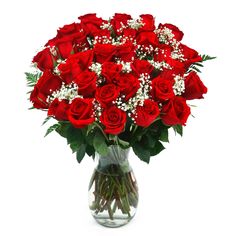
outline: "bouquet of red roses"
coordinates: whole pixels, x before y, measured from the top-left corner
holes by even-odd
[[[79,22],[66,25],[59,29],[56,36],[48,41],[43,49],[33,58],[33,62],[38,70],[36,73],[26,73],[29,86],[34,87],[29,98],[35,108],[47,111],[47,119],[54,118],[57,122],[47,130],[47,135],[54,130],[66,139],[71,148],[77,155],[77,161],[81,161],[86,153],[90,156],[94,156],[95,152],[105,156],[108,152],[109,145],[119,145],[123,150],[131,147],[136,155],[145,162],[149,162],[150,156],[154,156],[164,149],[162,142],[168,142],[168,129],[173,128],[177,133],[182,134],[182,129],[191,113],[187,100],[201,99],[207,90],[197,73],[202,66],[202,62],[214,58],[207,55],[201,55],[193,49],[181,43],[184,33],[172,24],[160,24],[156,28],[154,16],[148,14],[142,15],[137,19],[133,19],[129,14],[116,14],[108,20],[97,17],[96,14],[88,14],[79,17]]]

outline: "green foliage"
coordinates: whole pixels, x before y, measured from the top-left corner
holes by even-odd
[[[169,142],[168,135],[168,127],[164,127],[161,129],[160,136],[160,140],[164,142]]]
[[[51,116],[47,116],[42,124],[43,125],[47,123],[52,117]]]
[[[80,145],[76,153],[76,158],[79,163],[82,161],[85,155],[86,151],[86,146],[87,145],[84,144]]]
[[[196,72],[201,73],[201,71],[199,67],[204,67],[203,62],[210,60],[216,59],[216,57],[212,57],[208,55],[204,54],[205,55],[201,55],[202,59],[202,61],[193,63],[189,68],[187,72],[195,71]]]
[[[124,132],[119,135],[109,135],[105,134],[100,123],[95,122],[92,124],[82,129],[76,128],[68,121],[61,121],[49,127],[47,131],[45,137],[52,132],[55,131],[67,140],[67,143],[70,147],[73,153],[76,153],[76,158],[79,163],[83,160],[85,154],[94,158],[96,152],[103,156],[107,155],[109,146],[115,144],[119,145],[121,148],[126,149],[132,147],[134,152],[138,157],[141,160],[147,163],[149,163],[152,156],[154,156],[158,154],[165,149],[162,142],[169,142],[169,131],[168,133],[169,128],[173,128],[175,132],[182,136],[183,132],[183,125],[168,126],[164,125],[160,119],[155,120],[149,127],[145,128],[129,123]],[[45,120],[47,121],[49,118]]]
[[[57,124],[55,124],[51,126],[48,128],[44,137],[45,137],[49,134],[61,126],[60,125],[59,123]]]
[[[132,147],[133,147],[133,150],[134,152],[140,159],[141,160],[147,163],[149,163],[150,159],[150,150],[144,147],[141,142],[138,142],[134,143]]]
[[[150,149],[150,155],[153,156],[157,155],[158,154],[165,149],[165,148],[161,142],[159,141],[156,142],[154,147]]]
[[[201,73],[201,70],[197,67],[195,63],[193,64],[189,67],[188,72],[194,71],[200,73]]]
[[[215,58],[217,57],[212,57],[208,55],[204,55],[206,54],[202,55],[201,54],[202,60],[202,62],[209,60],[217,59]]]
[[[106,155],[108,152],[108,148],[104,135],[100,132],[102,131],[97,130],[97,131],[94,136],[93,141],[93,145],[95,150],[101,155]]]
[[[176,126],[172,126],[175,132],[176,133],[177,133],[181,136],[183,136],[183,126],[181,125],[174,125]]]
[[[25,75],[26,75],[27,85],[29,87],[34,87],[40,77],[41,77],[42,73],[40,72],[35,74],[26,72]]]
[[[132,138],[131,145],[135,153],[140,159],[141,160],[147,163],[151,162],[150,161],[150,157],[159,154],[162,150],[166,149],[165,148],[161,142],[167,142],[169,141],[168,136],[168,130],[170,127],[163,124],[161,120],[156,120],[152,125],[146,128],[138,127],[136,129],[134,133]]]

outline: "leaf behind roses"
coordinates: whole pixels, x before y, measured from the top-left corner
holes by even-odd
[[[93,141],[93,145],[95,149],[100,155],[105,156],[108,152],[108,148],[104,135],[100,132],[102,131],[98,130],[97,131],[94,137]]]
[[[58,123],[56,124],[55,124],[51,126],[48,128],[44,137],[45,137],[52,132],[60,127],[60,124]]]

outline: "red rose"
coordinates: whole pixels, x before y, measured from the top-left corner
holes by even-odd
[[[75,53],[79,52],[84,51],[84,48],[90,48],[90,45],[88,41],[87,42],[87,37],[85,36],[87,36],[85,31],[81,29],[82,30],[78,32],[73,35],[73,49]]]
[[[181,41],[183,37],[184,34],[183,33],[180,29],[179,31],[179,28],[174,25],[170,24],[159,24],[158,29],[162,29],[161,30],[166,27],[167,28],[171,30],[173,35],[174,35],[174,37],[177,41]]]
[[[117,82],[117,78],[119,74],[119,72],[120,74],[122,70],[122,66],[121,64],[117,64],[112,62],[104,62],[102,66],[102,70],[101,74],[105,77],[107,83],[112,83],[116,84]]]
[[[49,48],[48,47],[46,48],[41,51],[34,57],[32,62],[35,63],[37,63],[37,67],[42,71],[48,70],[52,70],[54,67],[54,59],[51,53]]]
[[[203,98],[203,94],[205,94],[207,93],[207,89],[199,77],[196,72],[190,72],[185,78],[184,83],[185,81],[185,93],[181,95],[188,100],[196,99],[200,99]]]
[[[147,99],[146,101],[145,99],[143,106],[138,106],[136,109],[135,121],[138,126],[147,127],[158,117],[160,113],[159,108],[156,102],[153,101],[149,99]]]
[[[143,73],[151,74],[151,72],[152,72],[154,68],[149,62],[145,60],[140,60],[138,59],[134,61],[131,66],[134,71],[138,76]]]
[[[64,25],[64,26],[59,28],[57,31],[57,37],[61,37],[73,34],[79,31],[81,27],[80,24],[76,23],[71,23],[73,24]]]
[[[125,96],[125,101],[129,100],[129,99],[135,95],[140,86],[140,85],[139,81],[137,77],[130,73],[123,73],[118,76],[118,78],[117,82],[119,89],[120,87],[121,94]]]
[[[116,46],[109,44],[102,44],[96,43],[98,44],[95,44],[94,48],[94,52],[96,57],[96,61],[99,63],[103,63],[112,59],[112,58],[116,52]]]
[[[97,14],[88,14],[84,15],[77,18],[81,20],[81,24],[87,33],[87,34],[94,35],[92,34],[96,32],[101,29],[100,28],[100,27],[104,21],[103,22],[102,18],[99,18],[95,15]]]
[[[116,55],[121,61],[128,62],[132,60],[133,57],[134,59],[135,53],[136,55],[134,45],[130,42],[120,45],[117,46],[117,50]]]
[[[202,58],[201,57],[196,50],[190,48],[183,44],[182,43],[179,47],[182,52],[183,55],[185,60],[184,63],[185,67],[187,68],[192,64],[196,62],[198,62],[202,61]]]
[[[69,105],[67,100],[65,100],[59,101],[57,98],[53,100],[53,101],[50,105],[48,111],[48,116],[52,116],[56,118],[54,119],[61,120],[68,120],[68,116],[67,113],[70,106],[71,105]]]
[[[42,93],[41,94],[39,90],[36,85],[30,95],[30,101],[33,103],[33,107],[39,109],[46,109],[48,108],[48,104],[46,100],[47,100],[47,95],[46,95]]]
[[[186,122],[190,114],[190,109],[188,105],[187,106],[186,101],[183,97],[175,96],[173,99],[169,100],[169,102],[163,105],[162,109],[162,113],[161,117],[164,124],[171,126],[172,125],[185,125]]]
[[[45,71],[38,81],[36,85],[39,88],[40,92],[41,92],[47,95],[51,94],[53,91],[57,90],[61,87],[62,83],[61,79],[57,76],[53,74],[49,71]]]
[[[105,107],[109,105],[111,105],[112,102],[116,100],[119,95],[119,89],[113,84],[108,84],[101,87],[98,87],[96,91],[96,96],[95,94],[96,99],[100,102],[101,105]]]
[[[127,26],[127,21],[131,19],[132,19],[130,15],[126,14],[124,14],[116,13],[112,19],[111,20],[111,25],[112,25],[114,30],[116,34],[120,35],[121,34],[123,30],[123,26]]]
[[[138,29],[140,30],[138,31],[154,31],[155,29],[155,20],[153,16],[149,14],[142,14],[144,15],[140,15],[141,20],[144,25]]]
[[[56,46],[61,57],[64,59],[68,58],[69,55],[74,51],[74,47],[73,46],[78,44],[81,43],[86,43],[85,36],[85,34],[80,24],[75,23],[71,23],[73,24],[63,26],[63,27],[59,29],[56,37],[52,39],[47,42],[46,46]]]
[[[148,32],[143,32],[139,33],[136,39],[138,45],[143,45],[145,47],[149,47],[150,45],[154,47],[154,49],[157,45],[158,47],[159,42],[157,36],[154,32],[150,32],[146,31]]]
[[[111,32],[107,29],[102,29],[98,30],[98,31],[94,33],[94,39],[96,37],[101,38],[105,38],[109,39],[111,34]]]
[[[88,125],[94,122],[93,112],[93,108],[92,99],[89,99],[75,98],[72,102],[68,111],[68,118],[72,125],[77,128],[83,128]]]
[[[163,69],[158,76],[162,77],[163,78],[168,80],[172,80],[173,82],[174,77],[177,75],[184,76],[184,74],[186,71],[183,67],[179,68],[177,67],[176,69],[175,67],[171,69]]]
[[[123,31],[123,36],[124,38],[128,38],[132,40],[133,39],[135,38],[137,34],[137,30],[130,28],[125,28]]]
[[[94,97],[94,96],[96,89],[96,81],[97,77],[96,73],[92,72],[87,70],[81,73],[76,77],[74,81],[78,86],[78,93],[82,95],[84,97]]]
[[[105,130],[103,130],[107,133],[117,135],[123,131],[125,127],[126,121],[126,113],[120,109],[115,106],[111,106],[111,107],[104,109],[100,118],[101,123],[105,126]]]
[[[71,53],[71,52],[75,53],[79,51],[80,51],[86,47],[90,47],[86,37],[87,36],[81,24],[73,23],[72,24],[63,26],[63,27],[58,30],[57,36],[47,42],[45,46],[56,46],[61,55],[62,58],[66,59]]]
[[[74,64],[70,62],[72,61],[67,60],[66,63],[61,63],[58,67],[58,68],[60,72],[60,76],[63,82],[65,82],[65,84],[67,84],[71,83],[78,74],[81,73],[81,70],[78,64]]]
[[[62,83],[61,79],[57,76],[52,74],[49,70],[46,70],[40,78],[34,88],[30,96],[30,100],[35,108],[43,109],[48,108],[48,106],[47,99],[48,95],[52,94],[53,91],[60,89]]]
[[[93,50],[85,50],[87,51],[79,52],[78,53],[71,55],[68,59],[72,62],[70,63],[74,63],[78,64],[83,71],[88,69],[88,67],[92,64],[94,53],[93,55]]]
[[[61,57],[61,58],[66,59],[70,56],[73,50],[73,45],[72,40],[71,38],[67,36],[67,38],[65,35],[65,37],[58,39],[55,43],[56,48],[57,48],[59,53]]]
[[[154,60],[157,61],[162,62],[160,61],[164,61],[166,62],[170,57],[171,59],[171,54],[172,50],[173,50],[171,46],[166,44],[160,44],[158,48],[158,50],[159,48],[158,53],[154,54]]]
[[[173,86],[174,82],[173,79],[170,79],[162,78],[160,75],[152,80],[152,87],[151,94],[154,100],[159,101],[165,101],[175,96],[174,92],[173,91]]]
[[[65,83],[68,84],[72,82],[80,73],[88,68],[92,63],[93,58],[93,54],[92,50],[88,50],[86,51],[77,53],[69,56],[65,63],[61,63],[58,67],[58,68],[60,72],[60,76]]]

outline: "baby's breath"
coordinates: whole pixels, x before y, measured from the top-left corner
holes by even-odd
[[[72,84],[65,85],[65,83],[62,83],[62,85],[60,89],[55,91],[52,91],[52,94],[48,96],[47,101],[49,103],[50,103],[55,99],[57,98],[60,102],[61,101],[65,99],[65,100],[69,100],[70,103],[74,98],[78,97],[82,97],[78,95],[78,86],[74,83],[70,83]]]
[[[175,94],[176,95],[180,95],[185,92],[185,88],[184,77],[183,77],[179,75],[178,75],[174,77],[175,82],[173,86],[173,90]]]
[[[117,59],[117,64],[121,64],[122,66],[122,72],[127,73],[133,72],[132,71],[131,66],[131,62],[126,62],[118,60]]]
[[[100,76],[101,74],[102,68],[102,64],[101,64],[97,62],[96,63],[92,63],[92,64],[89,68],[89,69],[97,74],[97,76]]]
[[[122,110],[127,112],[128,116],[131,117],[132,120],[135,121],[136,110],[137,106],[143,106],[145,100],[150,98],[149,94],[151,89],[151,82],[150,77],[146,72],[145,74],[141,74],[139,78],[140,84],[140,86],[135,95],[126,102],[123,101],[124,97],[124,96],[119,97],[115,102],[117,104],[118,108],[122,109]]]
[[[139,19],[132,19],[127,21],[127,23],[130,28],[138,30],[140,27],[144,26],[144,22],[143,24],[142,19],[138,18]]]

